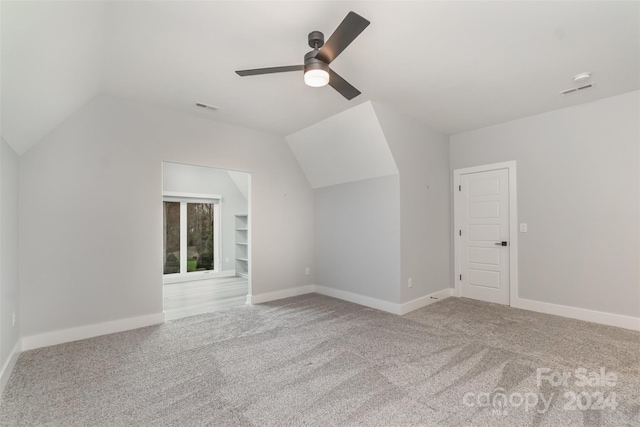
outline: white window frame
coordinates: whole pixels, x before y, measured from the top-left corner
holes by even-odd
[[[214,275],[220,273],[221,259],[221,249],[220,245],[222,228],[221,225],[222,196],[218,195],[197,193],[173,192],[163,192],[163,202],[180,202],[180,273],[163,274],[163,284],[167,284],[206,279],[210,278]],[[187,257],[182,255],[187,253],[187,203],[212,203],[214,206],[214,222],[213,226],[214,234],[213,250],[214,266],[214,270],[187,272]]]

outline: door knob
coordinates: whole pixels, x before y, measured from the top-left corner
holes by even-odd
[[[503,242],[495,242],[494,244],[497,246],[507,246],[507,242],[505,241],[501,241]]]

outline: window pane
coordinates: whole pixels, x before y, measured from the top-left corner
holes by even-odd
[[[210,203],[187,203],[187,272],[195,271],[214,270],[213,247],[214,230],[213,229],[214,205]]]
[[[180,273],[180,202],[164,202],[163,217],[164,241],[164,274]]]

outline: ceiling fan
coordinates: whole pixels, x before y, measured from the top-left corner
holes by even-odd
[[[354,12],[349,12],[325,44],[323,32],[313,30],[308,36],[309,46],[314,49],[304,56],[304,65],[296,65],[235,71],[240,76],[245,76],[296,71],[304,71],[304,81],[308,86],[321,87],[329,84],[349,101],[362,93],[354,87],[329,67],[330,63],[371,23],[367,20]]]

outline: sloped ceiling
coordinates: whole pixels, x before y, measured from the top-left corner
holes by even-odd
[[[2,135],[19,155],[37,142],[98,93],[104,82],[103,74],[104,42],[107,14],[107,4],[102,2],[17,2],[1,1],[2,66],[1,73],[2,97],[1,110]]]
[[[245,199],[249,200],[249,174],[245,172],[240,172],[236,171],[226,170],[231,179]]]
[[[367,101],[377,100],[443,133],[452,134],[639,89],[640,85],[640,2],[588,1],[548,2],[443,1],[405,2],[383,1],[342,2],[228,1],[1,1],[2,73],[1,135],[21,154],[94,95],[102,92],[208,118],[287,135]],[[373,22],[331,66],[364,93],[348,102],[329,87],[316,89],[304,86],[300,72],[242,78],[233,73],[236,69],[300,64],[307,50],[307,34],[314,29],[329,35],[351,9]],[[573,74],[590,70],[597,87],[568,97],[559,96],[558,91],[571,87]],[[197,101],[222,107],[217,113],[196,108]]]
[[[286,137],[288,143],[313,189],[378,177],[397,174],[398,170],[371,102],[366,102],[322,121]]]

